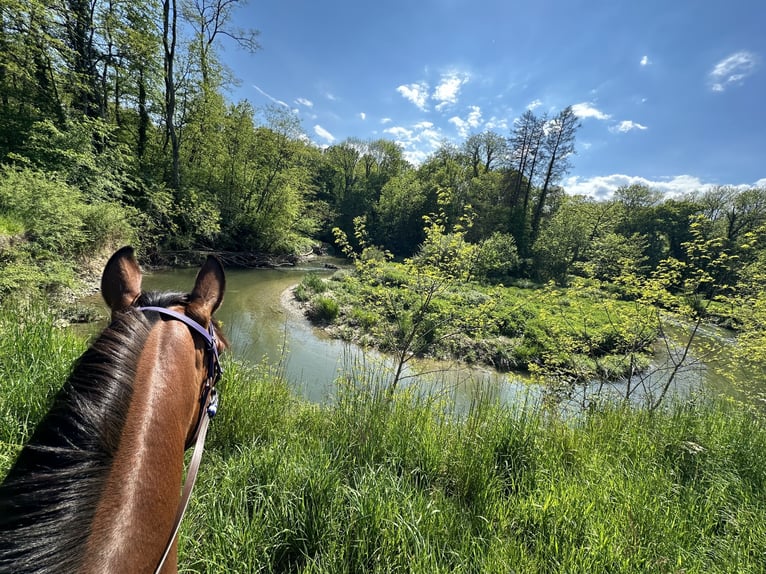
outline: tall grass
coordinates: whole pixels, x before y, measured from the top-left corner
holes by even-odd
[[[761,417],[736,403],[698,400],[651,413],[622,406],[605,406],[566,420],[528,405],[504,406],[481,400],[460,416],[439,399],[401,391],[391,401],[375,377],[358,373],[338,382],[338,395],[330,405],[316,405],[298,399],[269,365],[245,365],[228,358],[219,414],[213,422],[200,476],[180,540],[180,572],[535,572],[763,572],[766,559],[766,427]],[[62,381],[78,345],[69,346],[49,321],[22,330],[3,315],[0,362],[3,378],[0,405],[3,421],[1,440],[14,446],[26,436],[25,429],[45,406],[51,388]],[[17,350],[8,339],[33,337],[25,346],[36,352]],[[11,393],[5,391],[9,375],[19,381]]]
[[[85,349],[84,343],[67,330],[55,327],[53,315],[42,300],[7,302],[0,305],[0,475],[4,475],[22,444],[28,439],[37,423],[50,407],[53,397],[66,378],[73,362]]]

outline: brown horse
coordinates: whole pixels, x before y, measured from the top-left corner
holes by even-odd
[[[102,275],[101,292],[112,313],[112,322],[75,364],[72,373],[0,487],[0,572],[131,573],[155,572],[174,527],[183,472],[185,446],[193,442],[201,412],[203,389],[211,383],[211,339],[215,357],[224,344],[211,316],[223,299],[225,281],[220,261],[210,256],[199,272],[191,294],[141,292],[142,274],[130,247],[123,248],[111,257]],[[177,572],[176,544],[174,540],[161,572]],[[156,307],[167,308],[184,316],[181,321],[174,318]],[[213,334],[212,339],[185,323],[194,323]]]

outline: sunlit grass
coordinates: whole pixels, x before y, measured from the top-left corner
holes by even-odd
[[[402,391],[391,400],[372,373],[360,371],[338,383],[336,400],[321,406],[296,398],[273,367],[242,364],[228,357],[221,389],[221,407],[213,423],[193,500],[181,531],[180,572],[500,572],[722,572],[762,572],[766,559],[766,429],[762,418],[738,403],[699,400],[651,412],[607,405],[568,419],[530,405],[505,406],[478,400],[467,412],[455,413],[444,400]],[[2,473],[84,346],[40,314],[6,307],[0,315],[0,436]]]

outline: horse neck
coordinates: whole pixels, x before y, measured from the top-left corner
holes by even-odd
[[[95,512],[85,556],[83,572],[133,572],[152,571],[159,561],[171,530],[179,499],[179,490],[182,479],[185,441],[197,414],[202,353],[195,346],[187,327],[177,321],[159,320],[148,336],[137,367],[133,393],[117,451]],[[170,560],[166,572],[175,570],[175,560]]]

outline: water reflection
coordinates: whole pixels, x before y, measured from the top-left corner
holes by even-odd
[[[279,365],[287,380],[298,393],[311,401],[324,402],[333,396],[338,377],[362,368],[384,383],[391,378],[392,361],[373,351],[361,349],[338,340],[331,339],[312,327],[290,303],[291,297],[289,290],[310,272],[329,277],[334,271],[325,267],[325,263],[342,264],[339,260],[324,259],[292,268],[245,270],[227,270],[226,300],[216,315],[222,322],[234,356],[250,362],[268,361],[271,365]],[[697,333],[695,343],[688,351],[687,364],[675,373],[671,356],[680,349],[667,348],[661,341],[656,347],[657,358],[650,374],[605,385],[595,384],[577,387],[569,398],[573,404],[585,404],[598,393],[604,398],[627,398],[636,403],[646,403],[648,391],[655,394],[661,390],[672,372],[674,379],[668,394],[685,397],[704,384],[716,392],[744,398],[745,394],[733,388],[727,375],[733,367],[725,362],[726,350],[733,344],[732,333],[721,329],[706,326]],[[410,363],[401,384],[402,389],[409,387],[446,399],[460,411],[467,408],[479,397],[483,400],[497,400],[506,404],[543,400],[543,388],[530,383],[527,377],[453,363],[419,360]],[[197,269],[179,269],[145,274],[144,289],[174,290],[191,288]],[[671,337],[683,342],[688,334],[687,325],[668,325]]]

